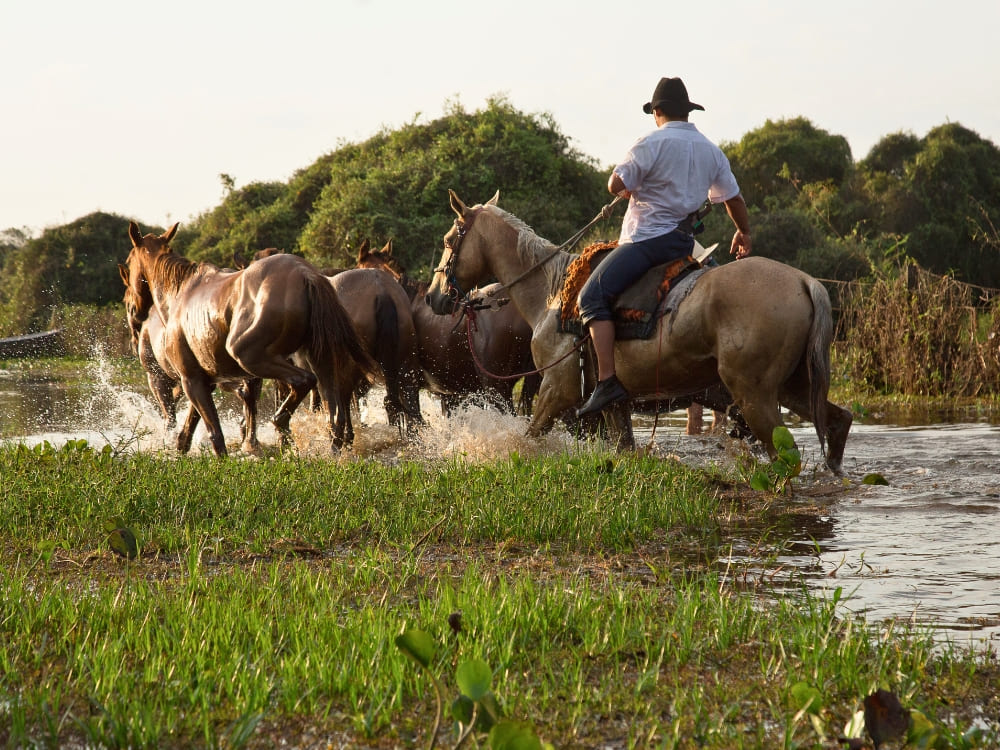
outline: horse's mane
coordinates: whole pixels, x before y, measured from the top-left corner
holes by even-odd
[[[483,207],[494,213],[518,233],[517,250],[519,258],[530,266],[534,265],[555,253],[554,257],[544,263],[541,268],[545,275],[548,301],[560,294],[568,266],[578,256],[565,251],[557,251],[557,246],[548,240],[537,235],[527,223],[506,211],[494,205],[488,205]]]
[[[156,281],[171,289],[177,289],[186,280],[204,267],[208,269],[214,269],[213,264],[195,262],[174,253],[164,253],[157,256],[154,260],[152,272]]]

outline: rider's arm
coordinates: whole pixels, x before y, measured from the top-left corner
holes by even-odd
[[[732,240],[730,252],[739,259],[748,256],[751,252],[751,239],[748,210],[742,194],[738,195],[724,202],[728,214],[737,228]]]
[[[608,189],[611,194],[618,195],[624,198],[630,198],[631,194],[625,186],[620,176],[614,171],[609,178]]]

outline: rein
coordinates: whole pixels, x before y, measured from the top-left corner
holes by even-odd
[[[590,337],[584,336],[579,338],[568,352],[549,364],[531,370],[510,375],[501,375],[490,372],[480,361],[475,351],[472,338],[475,322],[475,313],[473,307],[464,307],[463,314],[466,318],[467,341],[473,361],[479,371],[490,378],[501,380],[516,380],[534,374],[540,374],[562,362],[574,353],[580,350]]]

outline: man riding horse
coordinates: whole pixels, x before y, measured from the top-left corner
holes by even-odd
[[[694,246],[693,216],[707,197],[712,203],[722,202],[736,227],[730,252],[740,259],[751,253],[751,241],[747,208],[725,154],[687,121],[691,110],[705,110],[701,105],[690,102],[685,85],[680,78],[660,78],[651,100],[643,106],[643,111],[654,116],[657,129],[639,139],[609,177],[608,189],[610,193],[630,199],[617,246],[597,267],[578,295],[581,317],[589,331],[597,359],[598,383],[588,400],[577,411],[578,417],[600,412],[608,406],[629,396],[616,374],[614,356],[615,334],[611,303],[650,268],[690,256]]]

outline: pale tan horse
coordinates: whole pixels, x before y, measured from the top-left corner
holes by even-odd
[[[207,263],[196,263],[173,253],[168,245],[177,230],[177,223],[161,235],[141,234],[137,225],[130,221],[129,234],[133,246],[127,260],[126,308],[134,311],[134,319],[141,324],[155,307],[165,322],[164,357],[169,369],[176,373],[187,398],[205,424],[215,453],[224,456],[227,451],[211,390],[218,384],[238,385],[248,378],[272,379],[286,386],[289,394],[272,419],[284,443],[290,439],[289,421],[297,405],[316,386],[328,407],[332,434],[336,413],[350,396],[349,384],[340,377],[342,361],[353,360],[368,373],[374,373],[377,367],[363,348],[350,321],[326,277],[301,258],[283,253],[262,260],[241,271],[224,270]],[[178,436],[178,450],[187,451],[192,436],[185,428]],[[296,355],[307,367],[296,366],[289,360]],[[333,447],[343,444],[334,435]]]
[[[852,417],[851,412],[828,401],[830,348],[833,334],[830,296],[819,282],[794,268],[763,257],[751,257],[706,271],[677,309],[659,320],[655,336],[645,340],[619,340],[615,349],[617,374],[633,398],[647,400],[688,395],[722,383],[729,391],[753,433],[774,459],[773,429],[782,424],[780,405],[813,422],[829,468],[839,473]],[[558,295],[566,268],[574,257],[535,234],[525,223],[496,206],[497,194],[486,205],[466,206],[453,191],[448,191],[456,220],[444,237],[444,250],[426,299],[439,314],[451,310],[458,290],[470,289],[491,276],[499,280],[533,330],[532,348],[536,364],[546,369],[528,433],[537,437],[551,428],[555,420],[570,413],[582,400],[579,358],[572,353],[575,337],[558,331],[559,306]]]

